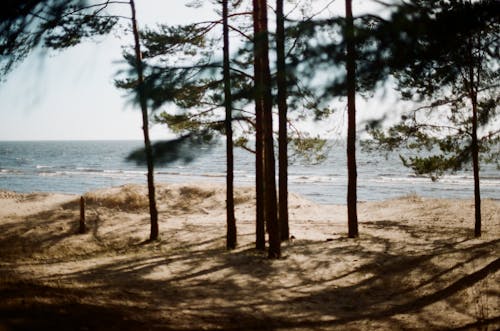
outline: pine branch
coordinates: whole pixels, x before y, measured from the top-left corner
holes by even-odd
[[[67,13],[60,17],[63,18],[69,16],[87,9],[89,9],[97,7],[101,7],[95,12],[97,13],[108,7],[109,4],[122,4],[129,5],[131,4],[127,1],[112,1],[110,0],[103,3],[90,5],[79,8],[74,10]]]
[[[228,27],[232,30],[238,33],[245,38],[250,41],[254,41],[253,40],[249,35],[237,28],[232,25],[229,24]],[[207,24],[215,26],[219,24],[222,24],[222,18],[218,20],[208,21],[198,22],[193,25],[200,25]],[[228,18],[245,15],[252,15],[252,12],[239,12],[241,13],[236,13],[229,15],[228,14]]]
[[[429,105],[420,106],[407,112],[411,113],[415,113],[422,110],[427,110],[435,108],[441,106],[454,103],[460,101],[464,98],[469,97],[468,93],[462,93],[462,94],[455,98],[451,99],[447,98],[438,100],[433,102]],[[478,90],[477,92],[478,94],[492,89],[498,88],[500,87],[500,83],[498,84],[494,84],[484,88]]]

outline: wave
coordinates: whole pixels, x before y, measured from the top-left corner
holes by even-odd
[[[89,168],[81,167],[77,167],[76,170],[83,172],[96,173],[100,173],[105,171],[101,169]]]
[[[473,181],[472,175],[460,173],[456,174],[444,175],[433,182],[429,176],[417,175],[410,173],[403,174],[383,172],[378,174],[359,173],[358,178],[358,183],[388,184],[407,184],[426,185],[429,183],[435,183],[443,185],[462,186],[472,185]],[[37,174],[41,176],[88,176],[118,178],[141,178],[148,173],[144,170],[126,169],[102,169],[87,167],[78,167],[66,170],[66,167],[55,167],[47,165],[37,165]],[[345,183],[347,178],[344,174],[333,174],[317,175],[311,174],[298,173],[289,175],[289,182],[295,184],[311,184],[318,183],[329,184]],[[183,167],[177,167],[171,170],[159,170],[154,174],[164,178],[167,177],[222,178],[226,176],[226,172],[205,172],[199,173],[192,171],[183,171]],[[488,186],[500,186],[500,177],[490,174],[481,177],[481,185]],[[244,181],[250,181],[255,179],[255,174],[250,171],[239,170],[235,172],[235,180]],[[22,171],[11,169],[0,169],[0,174],[11,174],[22,173]]]
[[[129,175],[144,175],[148,172],[145,171],[137,170],[104,170],[102,171],[106,174],[112,174]]]
[[[345,182],[346,178],[337,176],[329,176],[307,175],[308,176],[300,175],[291,175],[293,176],[289,176],[289,181],[292,183],[330,183],[341,182]]]
[[[473,185],[473,177],[464,175],[446,175],[441,177],[434,181],[430,177],[424,176],[410,175],[405,177],[403,176],[394,176],[390,177],[386,176],[380,176],[373,178],[358,178],[359,182],[367,181],[369,182],[381,184],[408,184],[425,185],[432,184],[436,185],[467,186]],[[490,177],[485,178],[481,177],[480,180],[480,184],[484,186],[500,186],[500,178]]]
[[[0,174],[19,174],[23,173],[22,171],[13,169],[0,169]]]
[[[185,174],[180,172],[168,171],[157,171],[159,172],[155,172],[155,174],[162,175],[173,175],[175,176],[180,175],[178,176],[187,175]]]
[[[63,176],[76,177],[80,176],[93,177],[101,177],[120,178],[127,177],[125,178],[134,177],[145,174],[142,172],[118,171],[111,170],[89,169],[76,169],[74,170],[64,171],[58,170],[51,170],[41,171],[37,173],[40,176],[58,176],[65,177]]]
[[[194,175],[197,176],[213,178],[219,178],[226,177],[226,174],[224,173],[203,173],[205,174]]]
[[[54,172],[50,172],[42,171],[44,172],[39,172],[38,175],[42,177],[54,177],[62,175],[60,174],[59,173],[55,171]]]
[[[36,169],[45,169],[54,168],[53,166],[45,165],[36,165]]]

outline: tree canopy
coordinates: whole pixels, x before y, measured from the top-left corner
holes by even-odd
[[[1,2],[0,9],[0,72],[3,76],[10,72],[16,64],[23,60],[26,56],[38,46],[42,46],[51,49],[60,49],[74,46],[86,39],[91,39],[97,36],[108,34],[113,28],[117,22],[118,18],[113,16],[105,15],[105,11],[110,1],[94,4],[86,0],[32,0],[28,1],[16,0],[7,0]]]
[[[402,98],[414,102],[415,107],[402,115],[400,123],[385,131],[375,126],[371,131],[379,147],[389,150],[401,147],[425,151],[421,156],[402,157],[403,162],[420,174],[429,174],[436,179],[447,170],[456,171],[470,164],[471,158],[472,124],[472,112],[473,102],[477,105],[478,142],[483,161],[494,161],[498,163],[499,155],[498,145],[500,132],[494,123],[498,124],[499,78],[500,23],[496,14],[500,9],[498,2],[494,1],[471,2],[467,1],[444,1],[437,6],[415,2],[412,7],[401,9],[395,13],[393,21],[397,22],[404,30],[399,29],[398,43],[392,43],[390,59],[394,59],[392,72]],[[376,34],[383,35],[390,29],[387,25]]]

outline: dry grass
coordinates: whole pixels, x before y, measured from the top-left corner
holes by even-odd
[[[112,209],[116,209],[128,211],[140,211],[148,207],[147,190],[142,186],[130,184],[109,190],[102,190],[86,193],[84,196],[88,205],[94,207],[102,207]]]

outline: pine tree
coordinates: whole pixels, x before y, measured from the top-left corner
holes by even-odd
[[[35,47],[41,43],[47,48],[58,49],[67,48],[76,45],[85,39],[111,32],[119,18],[103,14],[103,10],[108,7],[109,1],[98,3],[91,3],[81,0],[66,1],[50,0],[38,0],[27,2],[22,1],[10,3],[0,20],[0,52],[2,56],[1,70],[5,73],[12,69],[13,65],[22,60]],[[131,18],[134,41],[134,70],[137,77],[137,91],[142,112],[143,128],[145,146],[148,169],[148,191],[151,223],[150,240],[158,239],[158,218],[155,199],[152,150],[149,138],[149,123],[143,71],[143,67],[134,1],[130,0]]]
[[[160,26],[154,30],[146,29],[141,32],[147,70],[146,83],[152,109],[158,109],[168,102],[178,107],[176,111],[162,112],[154,118],[158,122],[166,125],[179,136],[178,143],[183,144],[194,137],[204,137],[197,140],[203,143],[219,135],[227,133],[227,121],[221,118],[218,109],[224,108],[224,78],[215,73],[220,69],[224,70],[224,60],[220,63],[210,55],[221,41],[210,33],[213,28],[223,23],[223,19],[213,21],[180,26]],[[264,135],[262,103],[255,104],[256,114],[247,109],[253,95],[254,75],[250,73],[253,62],[252,50],[255,40],[239,21],[238,35],[252,42],[244,43],[237,52],[233,52],[230,64],[231,84],[234,89],[231,98],[233,103],[232,120],[244,129],[239,131],[234,145],[256,153],[256,248],[265,250],[265,227],[264,188],[265,177],[264,139],[256,139],[255,149],[249,146],[249,136],[254,133],[258,137]],[[326,114],[325,108],[319,109],[316,97],[310,90],[298,84],[298,79],[287,79],[283,81],[285,71],[280,69],[266,85],[277,86],[278,75],[283,82],[280,94],[286,108],[286,90],[290,88],[290,104],[293,110],[305,109],[310,113],[296,111],[295,119],[303,120],[311,114],[318,118]],[[306,160],[318,160],[323,158],[321,151],[324,141],[315,137],[311,137],[297,130],[293,130],[289,137],[279,139],[286,144],[289,139],[296,156],[306,156]],[[156,153],[160,148],[159,144],[154,144],[155,160],[174,160],[176,156],[185,159],[191,159],[185,156],[191,154],[194,158],[196,153],[189,153],[189,143],[183,148],[175,148],[175,153],[171,152],[173,146],[161,149],[170,151],[171,158],[166,158]],[[295,50],[300,36],[292,29],[283,32],[282,42],[289,38],[290,51]],[[121,80],[118,85],[125,88],[132,88],[136,80]],[[287,134],[286,125],[290,125],[292,120],[285,115],[281,123],[281,127],[285,126],[285,130],[280,129],[282,134]],[[245,18],[245,13],[232,13],[231,17]],[[287,208],[286,198],[282,198],[283,207]],[[173,63],[172,58],[183,59]],[[281,190],[282,194],[288,192],[286,188]],[[236,29],[232,24],[228,29]],[[288,215],[286,210],[281,215]],[[288,156],[280,159],[286,161]]]
[[[445,171],[457,171],[472,164],[474,181],[475,219],[474,236],[481,236],[481,210],[479,160],[498,162],[500,153],[497,147],[500,142],[500,130],[491,125],[498,119],[499,85],[498,58],[500,23],[496,14],[500,9],[500,4],[495,1],[482,1],[478,2],[458,0],[431,4],[414,1],[396,11],[391,21],[382,23],[375,33],[381,35],[398,27],[399,34],[388,40],[380,38],[382,46],[389,50],[391,70],[397,80],[398,88],[404,98],[424,105],[404,114],[400,122],[386,131],[376,128],[371,129],[374,139],[370,147],[393,150],[402,146],[423,153],[417,156],[401,157],[403,163],[419,174],[428,174],[436,181]]]

